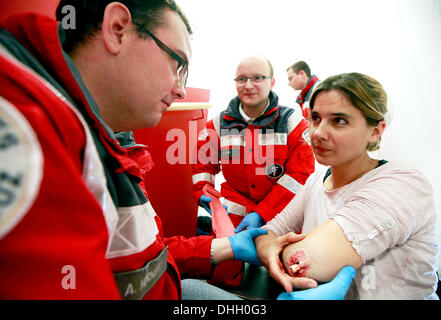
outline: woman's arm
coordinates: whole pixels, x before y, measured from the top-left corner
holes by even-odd
[[[282,253],[282,262],[289,275],[293,277],[306,277],[311,278],[319,282],[327,282],[333,279],[342,268],[349,265],[356,269],[363,264],[362,258],[358,254],[352,246],[352,244],[346,237],[341,227],[332,219],[315,228],[301,241],[289,245],[285,247]]]

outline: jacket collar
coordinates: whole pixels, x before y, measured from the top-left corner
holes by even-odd
[[[278,96],[272,91],[270,91],[269,96],[269,104],[264,113],[260,116],[254,120],[253,125],[263,127],[267,125],[273,121],[277,116],[279,112]],[[223,119],[231,126],[241,123],[245,128],[248,124],[245,120],[240,113],[239,107],[241,102],[238,96],[237,96],[231,100],[228,107],[222,114]]]
[[[312,90],[311,90],[315,83],[319,80],[317,76],[313,75],[312,75],[308,82],[306,86],[297,97],[296,103],[301,104],[302,104],[307,101],[308,101],[311,94]]]
[[[12,34],[28,52],[32,56],[39,62],[40,68],[33,66],[34,70],[47,79],[47,75],[42,73],[42,71],[49,72],[52,80],[51,83],[55,81],[64,89],[59,91],[69,100],[75,102],[74,104],[83,115],[90,126],[98,130],[100,138],[105,144],[107,149],[113,153],[125,154],[125,152],[120,145],[112,131],[103,120],[100,112],[94,99],[82,80],[79,72],[71,58],[63,51],[62,44],[65,39],[65,33],[63,28],[55,20],[43,15],[25,13],[12,16],[4,22],[2,26]]]

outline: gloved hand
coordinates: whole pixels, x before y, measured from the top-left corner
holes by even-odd
[[[211,211],[209,203],[212,201],[212,198],[205,195],[202,195],[199,199],[199,203],[211,216]]]
[[[251,263],[257,266],[261,266],[261,263],[257,256],[256,248],[254,242],[254,238],[263,235],[268,234],[268,230],[262,229],[250,229],[228,237],[233,250],[235,260],[239,260]]]
[[[261,216],[257,213],[255,212],[251,212],[245,216],[241,222],[238,226],[238,227],[233,231],[237,233],[241,231],[246,228],[247,228],[247,230],[258,228],[260,228],[265,222]]]
[[[316,288],[308,289],[307,290],[295,291],[290,293],[284,292],[278,296],[277,300],[343,300],[349,288],[353,278],[355,275],[355,269],[351,266],[346,266],[341,270],[333,280],[327,283],[320,285]]]

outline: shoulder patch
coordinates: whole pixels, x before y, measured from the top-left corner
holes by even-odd
[[[16,226],[32,205],[38,193],[42,177],[43,163],[43,157],[41,147],[34,131],[26,119],[11,103],[0,96],[0,239]]]

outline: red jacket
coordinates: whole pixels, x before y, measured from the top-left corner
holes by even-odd
[[[302,113],[305,119],[309,119],[310,113],[309,100],[311,95],[314,90],[314,89],[319,83],[320,82],[317,76],[313,75],[312,75],[305,87],[300,93],[297,98],[296,101],[299,105],[302,111]]]
[[[273,92],[269,94],[270,102],[264,114],[250,124],[245,121],[240,114],[239,107],[240,101],[237,97],[231,101],[229,107],[212,120],[207,123],[207,131],[199,136],[198,147],[198,163],[192,166],[194,199],[199,199],[202,194],[202,188],[207,183],[214,186],[214,176],[219,173],[221,169],[226,182],[221,185],[221,193],[224,198],[233,223],[237,226],[246,214],[255,211],[267,222],[284,209],[314,170],[315,161],[308,137],[308,122],[299,114],[292,109],[279,105],[277,95]]]
[[[28,14],[12,17],[2,25],[14,36],[1,29],[0,52],[0,200],[0,299],[121,299],[114,277],[115,273],[137,270],[156,257],[168,246],[166,270],[143,299],[179,299],[181,295],[180,276],[209,277],[211,273],[210,258],[211,237],[199,237],[188,239],[182,237],[164,238],[160,220],[151,207],[141,187],[144,170],[151,166],[148,153],[141,148],[123,149],[92,106],[93,102],[86,89],[82,89],[71,71],[74,66],[63,57],[55,20],[46,17]],[[143,214],[134,215],[135,211]]]

